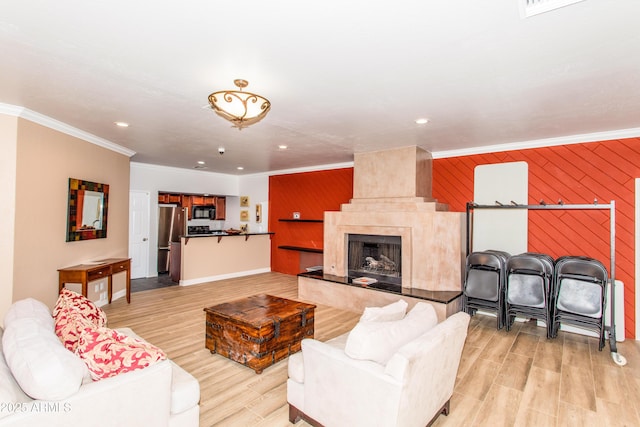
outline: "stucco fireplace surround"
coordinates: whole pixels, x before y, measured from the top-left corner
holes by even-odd
[[[324,212],[324,231],[323,271],[298,275],[299,298],[354,311],[361,311],[367,306],[383,304],[397,300],[399,293],[410,305],[426,300],[433,304],[440,320],[461,309],[461,295],[466,241],[464,213],[448,212],[448,206],[432,199],[432,158],[430,153],[416,146],[390,150],[356,154],[354,160],[354,198],[337,212]],[[394,286],[352,285],[348,263],[349,234],[381,236],[399,236],[401,243],[401,284]]]

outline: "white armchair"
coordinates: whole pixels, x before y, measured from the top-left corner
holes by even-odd
[[[314,425],[333,426],[399,426],[404,427],[428,425],[442,413],[447,415],[470,318],[468,314],[459,312],[414,338],[396,350],[386,364],[365,360],[354,359],[345,353],[348,333],[325,343],[311,339],[302,340],[302,351],[292,356],[289,362],[289,378],[287,384],[287,394],[290,422],[295,423],[302,419]]]

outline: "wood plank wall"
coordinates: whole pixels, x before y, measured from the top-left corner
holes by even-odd
[[[635,228],[635,178],[640,177],[640,138],[625,139],[477,155],[434,160],[433,177],[433,196],[440,201],[449,204],[452,211],[465,211],[466,202],[471,201],[473,196],[473,171],[476,165],[520,161],[526,161],[529,165],[529,204],[536,204],[543,200],[547,203],[557,203],[560,199],[566,204],[591,203],[596,199],[602,203],[616,202],[616,279],[624,282],[625,292],[625,329],[627,338],[635,338],[635,261],[634,256]],[[583,255],[599,259],[609,268],[609,219],[607,211],[529,211],[529,251],[548,253],[555,258],[564,255]]]
[[[271,271],[297,275],[300,271],[300,252],[277,248],[283,245],[318,248],[323,249],[323,223],[295,223],[278,221],[281,219],[291,219],[293,212],[300,212],[301,219],[324,219],[324,211],[339,211],[341,204],[349,202],[353,194],[353,168],[343,168],[338,169],[270,176],[269,181],[269,230],[276,233],[272,236],[271,253]]]
[[[640,138],[626,139],[494,153],[433,160],[433,197],[449,205],[451,211],[465,212],[466,203],[472,200],[474,169],[476,165],[518,161],[526,161],[529,165],[529,204],[536,204],[543,200],[547,203],[557,203],[560,198],[567,204],[592,203],[594,198],[603,203],[616,202],[616,278],[625,284],[625,329],[627,338],[635,338],[635,261],[634,257],[635,227],[635,178],[640,177]],[[352,196],[353,168],[273,176],[269,180],[270,218],[270,230],[275,231],[272,241],[272,271],[296,275],[299,271],[299,253],[276,248],[280,245],[293,245],[323,247],[322,228],[319,224],[295,224],[279,222],[278,218],[291,218],[292,212],[299,211],[303,218],[322,218],[324,210],[340,210],[340,203],[347,203]],[[609,228],[608,211],[531,211],[529,217],[529,251],[548,253],[555,258],[566,254],[588,256],[601,260],[609,269]]]

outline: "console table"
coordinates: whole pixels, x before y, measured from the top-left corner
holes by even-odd
[[[87,298],[88,282],[98,280],[107,277],[108,281],[108,302],[111,303],[112,297],[112,275],[121,272],[126,272],[126,295],[127,303],[130,303],[131,277],[131,258],[110,258],[87,264],[82,264],[65,268],[59,269],[59,292],[63,289],[66,283],[80,283],[82,286],[82,295]]]

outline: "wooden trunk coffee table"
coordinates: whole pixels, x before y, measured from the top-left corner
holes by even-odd
[[[205,308],[206,316],[206,348],[213,353],[217,353],[251,368],[258,374],[262,373],[263,369],[279,361],[300,350],[302,338],[314,338],[314,305],[263,294],[249,297]]]

